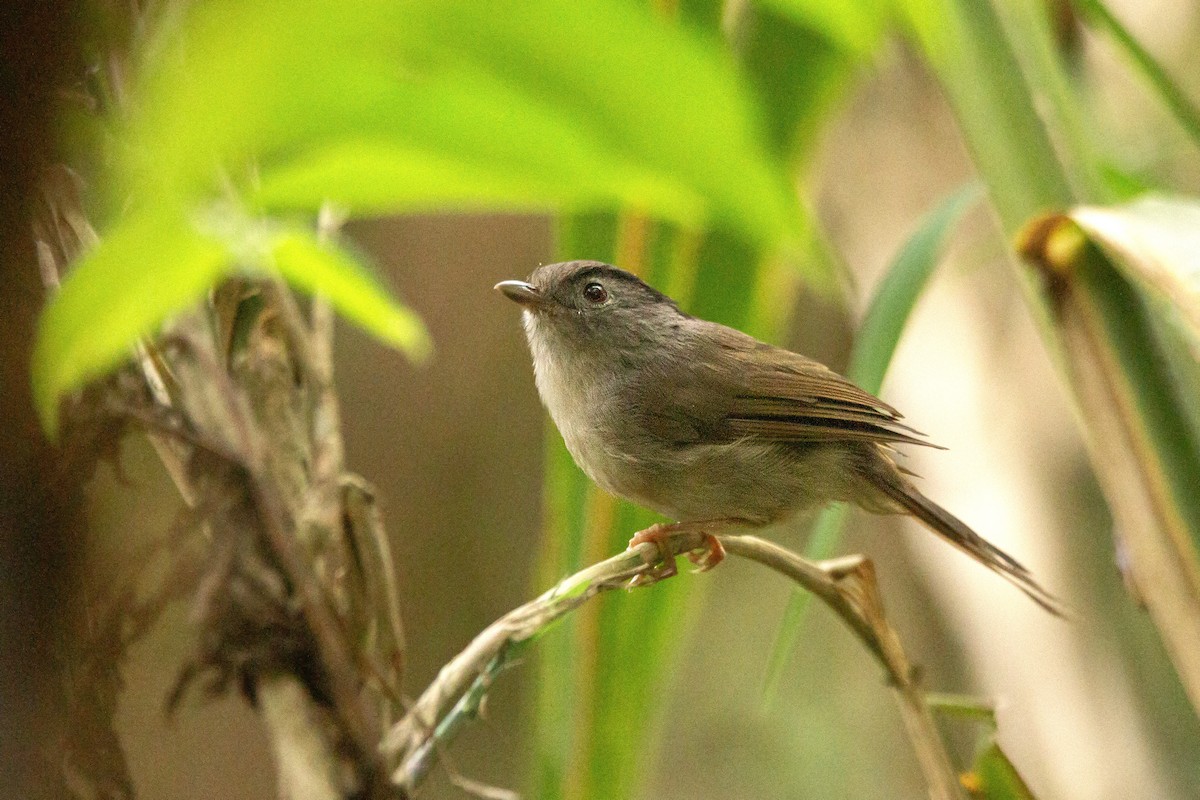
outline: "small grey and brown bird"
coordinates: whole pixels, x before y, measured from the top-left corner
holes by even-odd
[[[1043,608],[1058,615],[1058,604],[1025,567],[919,492],[890,455],[893,444],[929,444],[890,406],[812,359],[762,342],[731,328],[684,314],[674,301],[624,270],[593,260],[542,265],[525,281],[503,281],[494,287],[521,305],[539,393],[578,466],[603,489],[679,522],[642,531],[632,542],[651,541],[673,531],[690,530],[706,534],[710,549],[696,562],[706,569],[720,560],[723,552],[713,534],[727,529],[764,527],[833,501],[849,501],[875,513],[910,513],[940,536],[1019,588]]]

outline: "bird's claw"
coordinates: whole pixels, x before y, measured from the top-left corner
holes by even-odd
[[[726,553],[725,549],[719,540],[714,535],[705,533],[704,536],[705,542],[703,547],[687,553],[687,558],[698,568],[692,571],[695,574],[706,572],[712,569],[724,560]]]
[[[639,574],[632,579],[628,588],[635,588],[649,585],[676,575],[678,571],[675,562],[674,554],[665,546],[664,540],[674,532],[674,526],[662,523],[657,523],[633,535],[628,544],[628,549],[633,549],[644,543],[653,543],[659,551],[660,557],[659,561],[648,570]]]
[[[627,545],[631,549],[645,543],[654,543],[659,550],[661,561],[650,569],[635,576],[629,584],[629,589],[648,585],[676,575],[678,571],[675,562],[674,554],[664,544],[665,539],[680,531],[680,524],[658,523],[635,534]],[[703,546],[686,554],[689,560],[698,567],[693,573],[705,572],[713,568],[725,558],[725,549],[714,535],[705,533]]]
[[[627,588],[632,589],[647,586],[677,575],[678,571],[673,557],[655,565],[645,572],[640,573],[630,580]]]

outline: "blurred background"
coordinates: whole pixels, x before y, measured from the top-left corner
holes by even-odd
[[[881,395],[946,451],[912,451],[904,463],[922,476],[921,489],[1023,562],[1076,612],[1068,622],[1050,618],[1012,588],[908,521],[853,512],[840,551],[874,559],[891,619],[931,688],[995,701],[1000,741],[1038,798],[1191,798],[1200,793],[1200,726],[1150,622],[1124,588],[1110,518],[1088,465],[1072,409],[1024,303],[1003,234],[988,208],[977,204],[954,233],[947,255],[912,316]],[[351,223],[346,234],[430,329],[437,353],[418,368],[349,325],[339,326],[336,363],[350,467],[377,486],[394,548],[409,648],[406,690],[415,695],[483,626],[549,586],[536,567],[551,530],[543,526],[546,437],[556,436],[539,405],[516,308],[490,288],[561,256],[554,219],[541,214],[455,214],[394,217]],[[823,606],[811,609],[772,701],[762,699],[768,659],[791,588],[783,581],[732,558],[712,573],[673,580],[704,585],[672,612],[666,679],[657,688],[639,798],[920,798],[924,788],[895,704],[876,664]],[[910,45],[891,38],[862,66],[816,138],[808,192],[831,254],[848,269],[849,300],[844,308],[800,287],[794,274],[777,278],[795,302],[782,316],[778,342],[844,370],[858,318],[884,270],[928,210],[975,174],[941,89]],[[176,606],[131,653],[117,723],[141,798],[274,797],[274,770],[258,718],[238,697],[190,697],[169,720],[162,709],[178,665],[189,651],[188,609]],[[1200,163],[1108,42],[1068,18],[1063,36],[1092,111],[1128,158],[1175,189],[1196,190]],[[86,488],[89,556],[118,565],[134,544],[162,535],[180,504],[146,441],[134,435],[122,444],[119,469],[105,465]],[[531,787],[537,669],[527,663],[505,675],[492,690],[485,717],[449,751],[457,771],[486,783],[519,789]],[[1192,96],[1200,94],[1200,11],[1188,0],[1113,0],[1112,9]],[[943,728],[959,763],[969,763],[980,726],[948,718]],[[766,533],[785,546],[802,549],[809,519]],[[420,797],[463,797],[439,769]],[[599,598],[599,605],[631,602],[619,591]],[[627,669],[619,658],[596,669]]]

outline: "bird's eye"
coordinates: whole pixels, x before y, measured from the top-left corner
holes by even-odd
[[[593,282],[586,285],[583,290],[583,295],[586,300],[593,304],[600,304],[604,302],[608,299],[608,291],[599,283]]]

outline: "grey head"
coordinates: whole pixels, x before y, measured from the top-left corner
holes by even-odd
[[[579,260],[540,266],[524,281],[503,281],[494,287],[524,307],[523,317],[527,335],[536,352],[542,344],[557,350],[588,351],[594,356],[603,352],[615,353],[627,362],[659,346],[691,318],[680,311],[676,303],[629,272],[599,261]]]

